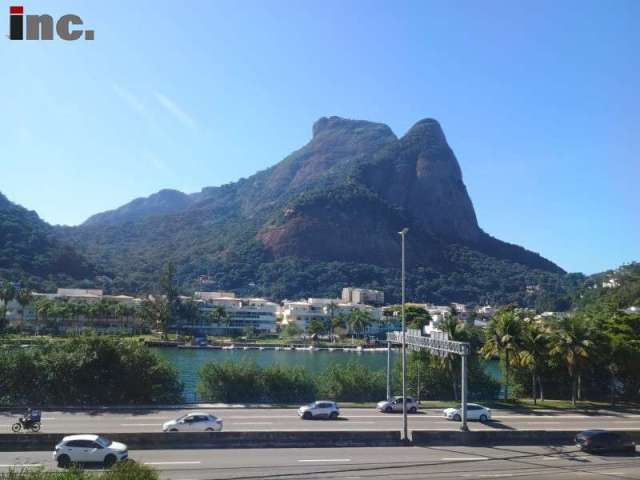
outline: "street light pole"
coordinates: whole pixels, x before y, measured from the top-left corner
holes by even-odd
[[[387,394],[386,396],[387,400],[391,400],[391,392],[390,371],[390,367],[391,361],[390,363],[391,342],[387,341],[387,372],[386,384]]]
[[[403,440],[408,442],[407,408],[406,395],[406,330],[405,307],[405,237],[408,231],[408,228],[404,228],[399,234],[401,235],[401,293],[402,337],[402,386],[403,418]]]

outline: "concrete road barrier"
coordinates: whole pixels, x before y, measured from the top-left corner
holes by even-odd
[[[108,438],[127,444],[130,449],[141,450],[173,449],[276,448],[366,447],[397,446],[407,445],[401,440],[400,431],[343,431],[255,432],[185,433],[125,433],[103,434]],[[450,445],[454,446],[473,445],[481,446],[496,445],[570,445],[578,431],[514,430],[506,431],[473,431],[469,432],[414,430],[409,445],[424,446]],[[34,433],[24,434],[0,434],[0,452],[51,450],[66,434]],[[627,433],[640,445],[640,431],[627,431]]]
[[[473,445],[477,446],[490,445],[569,445],[574,443],[575,436],[583,430],[562,431],[548,430],[513,430],[491,431],[471,431],[467,432],[453,431],[441,431],[413,430],[412,435],[412,444],[423,446],[450,445]],[[633,438],[636,442],[640,442],[640,431],[626,431],[625,433]]]
[[[134,433],[104,434],[105,437],[127,444],[130,449],[141,450],[170,449],[244,448],[299,448],[389,446],[402,446],[400,432],[388,431],[329,431],[315,432],[311,431],[291,432],[274,432],[228,432],[206,433]],[[66,434],[30,433],[32,434],[0,434],[0,451],[32,451],[51,450]]]

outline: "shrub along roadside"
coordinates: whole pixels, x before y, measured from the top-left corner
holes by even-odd
[[[315,393],[315,385],[312,377],[302,367],[287,367],[276,365],[261,369],[256,363],[248,362],[233,363],[229,361],[222,363],[209,362],[205,364],[200,371],[200,381],[197,390],[204,400],[227,403],[246,402],[282,403],[294,401],[303,402],[313,400]]]
[[[0,480],[158,480],[160,475],[151,467],[145,465],[141,465],[131,460],[127,460],[115,464],[111,469],[98,474],[94,473],[86,473],[80,469],[73,469],[65,471],[60,471],[50,472],[41,467],[33,469],[29,468],[25,468],[20,470],[11,470],[5,473],[0,473]]]
[[[0,350],[0,405],[99,405],[170,403],[180,403],[182,399],[182,387],[175,369],[140,343],[117,338],[88,335],[43,344],[32,348]]]
[[[210,362],[204,365],[199,374],[198,391],[204,401],[231,403],[277,403],[281,404],[302,403],[321,398],[345,402],[367,402],[378,401],[386,397],[386,375],[383,370],[371,369],[358,362],[353,361],[346,364],[333,363],[320,374],[313,376],[300,367],[288,367],[277,364],[263,369],[256,364],[248,362],[238,363],[229,362],[219,363]],[[420,398],[455,399],[452,387],[452,374],[446,365],[442,365],[433,357],[411,353],[408,370],[409,394],[415,396],[419,385]],[[473,399],[491,400],[497,396],[500,386],[485,374],[477,361],[471,363],[469,384]],[[399,392],[399,368],[393,373],[396,386],[394,391]]]

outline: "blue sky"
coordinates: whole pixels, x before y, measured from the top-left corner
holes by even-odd
[[[310,140],[312,123],[319,117],[333,115],[385,122],[400,136],[422,117],[438,118],[458,159],[481,226],[490,234],[543,254],[569,271],[595,272],[640,258],[638,182],[640,175],[640,28],[640,1],[593,1],[310,1],[236,1],[144,2],[28,1],[25,13],[78,14],[95,33],[96,41],[0,42],[2,115],[0,119],[0,190],[12,200],[34,210],[51,223],[78,224],[91,215],[167,187],[191,192],[237,180],[275,163]]]

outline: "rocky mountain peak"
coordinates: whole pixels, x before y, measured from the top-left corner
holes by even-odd
[[[346,119],[338,116],[332,116],[330,117],[322,117],[313,124],[313,140],[323,139],[329,137],[354,137],[371,141],[382,142],[397,138],[392,130],[385,124],[361,120]]]
[[[431,118],[427,118],[415,123],[404,136],[402,140],[409,142],[418,144],[424,147],[434,148],[440,146],[448,146],[447,141],[441,126],[437,120]]]

